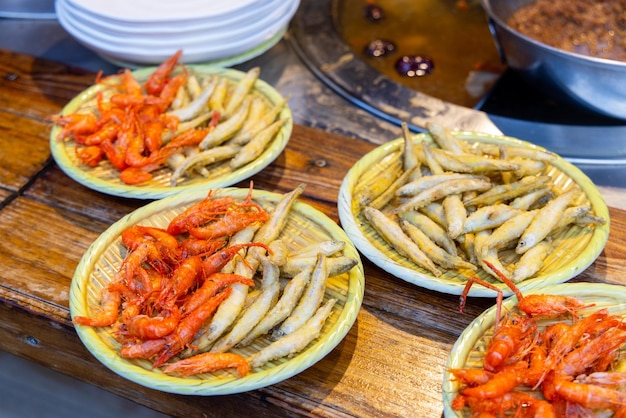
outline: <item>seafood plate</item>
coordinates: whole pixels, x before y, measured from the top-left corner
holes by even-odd
[[[491,283],[507,296],[512,294],[509,288],[483,268],[470,269],[461,267],[457,268],[425,267],[404,256],[373,227],[373,222],[365,216],[373,216],[368,207],[374,202],[373,194],[392,187],[379,186],[391,182],[389,173],[401,173],[406,138],[411,137],[410,147],[426,148],[436,151],[441,150],[430,133],[406,134],[402,137],[381,145],[360,159],[347,174],[342,183],[338,199],[339,216],[343,227],[361,253],[380,268],[403,280],[425,288],[451,294],[461,294],[468,278],[474,275]],[[567,281],[587,268],[601,253],[607,241],[609,232],[609,216],[608,209],[598,190],[587,176],[574,166],[558,156],[530,143],[515,138],[470,132],[447,132],[469,149],[489,148],[496,149],[504,145],[534,153],[546,153],[551,155],[537,176],[550,181],[550,188],[559,195],[569,190],[576,200],[591,209],[591,213],[602,219],[603,223],[591,227],[572,224],[561,227],[551,236],[551,247],[538,272],[516,283],[522,291]],[[519,264],[520,256],[512,248],[503,248],[498,255],[504,271]],[[497,292],[489,288],[474,286],[469,290],[469,296],[494,297]],[[462,261],[467,261],[467,256],[459,251]],[[488,184],[487,188],[495,189]]]
[[[78,155],[84,148],[57,123],[51,128],[50,143],[52,155],[59,167],[71,178],[89,188],[115,196],[143,199],[158,199],[185,191],[227,187],[256,174],[277,158],[285,147],[291,135],[293,123],[290,109],[285,99],[271,86],[262,80],[257,71],[247,92],[251,99],[246,101],[249,117],[255,102],[263,102],[268,109],[276,112],[274,125],[280,123],[272,137],[252,158],[238,165],[229,164],[235,151],[246,146],[240,143],[233,147],[225,142],[193,148],[189,146],[179,147],[188,159],[194,154],[205,154],[214,149],[222,153],[218,155],[205,155],[204,166],[196,161],[182,173],[178,169],[184,160],[180,155],[168,156],[166,165],[161,162],[159,167],[150,172],[150,179],[140,182],[122,181],[120,170],[106,158],[93,165],[87,164]],[[98,96],[103,93],[106,98],[115,92],[111,85],[123,83],[123,77],[129,73],[139,83],[145,83],[156,71],[155,66],[106,78],[79,94],[66,105],[56,120],[62,120],[63,116],[86,113],[98,114]],[[205,65],[187,65],[183,67],[188,75],[193,75],[196,84],[205,81],[201,88],[208,93],[207,80],[215,80],[211,96],[216,95],[221,86],[218,81],[225,81],[229,89],[227,98],[232,97],[238,86],[242,86],[252,79],[250,71],[246,73],[237,70]],[[218,123],[207,113],[180,118],[179,126],[195,126],[186,131],[214,123],[214,131],[219,131],[218,127],[235,118],[236,114],[233,109],[227,119],[222,112]],[[192,108],[194,101],[188,98],[186,108]],[[183,70],[173,69],[172,78]],[[177,131],[170,142],[181,136]],[[191,125],[204,117],[200,125]],[[173,113],[171,106],[166,114]],[[164,141],[162,149],[169,144]],[[151,166],[147,164],[137,169]],[[241,134],[244,128],[239,125]]]
[[[447,362],[442,387],[444,410],[444,416],[448,418],[471,416],[468,408],[457,410],[452,406],[459,393],[463,384],[449,371],[459,369],[482,369],[488,345],[494,333],[494,326],[496,322],[496,304],[472,321],[459,337],[453,347]],[[564,283],[531,290],[523,293],[523,298],[530,296],[556,298],[574,298],[583,304],[582,309],[576,309],[576,313],[581,320],[606,309],[609,315],[623,318],[626,313],[626,300],[622,286],[607,284],[583,283]],[[545,332],[546,327],[560,322],[569,325],[576,323],[569,314],[563,314],[556,318],[537,317],[536,323],[538,332]],[[512,297],[505,300],[502,304],[502,314],[511,312],[517,314],[518,297]],[[619,374],[623,375],[624,354],[622,346],[617,353],[611,364],[617,366],[612,370]],[[526,387],[519,387],[516,391],[524,396],[531,395],[538,399],[543,399],[540,390],[532,390]],[[594,358],[595,353],[589,353],[588,357]],[[581,358],[579,362],[588,363]],[[602,354],[608,356],[608,350]],[[617,342],[618,347],[623,344]],[[597,416],[611,416],[601,414]]]
[[[298,351],[261,362],[251,362],[249,372],[241,376],[231,370],[218,370],[210,372],[200,372],[190,375],[165,373],[165,367],[156,367],[150,358],[123,356],[119,327],[78,325],[77,318],[94,318],[101,309],[101,291],[115,280],[129,252],[122,241],[124,231],[136,226],[165,229],[173,219],[191,207],[207,199],[208,189],[183,193],[151,203],[126,216],[114,224],[93,243],[82,258],[75,272],[70,289],[70,311],[79,337],[88,350],[104,365],[121,376],[149,388],[172,393],[206,396],[237,393],[252,390],[274,384],[291,377],[313,365],[331,351],[346,335],[355,321],[361,305],[364,291],[364,272],[358,253],[341,228],[325,215],[312,207],[295,199],[290,207],[287,218],[278,238],[286,244],[290,251],[307,248],[316,243],[328,241],[341,241],[345,244],[336,257],[353,259],[350,268],[326,279],[320,305],[332,307],[323,323],[320,334]],[[211,190],[219,197],[231,197],[237,202],[252,202],[271,213],[282,203],[283,195],[259,190],[225,188]],[[251,343],[233,345],[227,352],[250,359],[277,340],[274,332],[255,337]],[[259,286],[250,287],[250,294],[254,290],[265,290]],[[261,298],[250,295],[252,304]],[[199,346],[191,344],[185,347],[193,350]],[[285,286],[285,277],[280,276],[281,284]],[[263,277],[268,266],[263,263]]]

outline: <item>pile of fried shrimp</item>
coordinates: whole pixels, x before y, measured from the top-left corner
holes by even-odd
[[[473,417],[502,417],[506,416],[525,417],[626,417],[626,359],[624,355],[624,346],[626,342],[626,318],[623,313],[612,313],[608,307],[599,307],[578,297],[561,294],[538,293],[523,295],[506,275],[494,268],[516,295],[517,305],[502,314],[500,297],[496,306],[494,327],[484,335],[484,347],[475,349],[463,368],[449,369],[452,380],[458,382],[459,391],[450,404],[452,410],[467,412]],[[479,284],[490,285],[480,279],[474,278]]]
[[[343,254],[346,242],[332,239],[310,242],[298,248],[292,248],[287,235],[281,235],[290,217],[291,209],[305,188],[304,184],[281,196],[273,208],[267,208],[252,200],[252,183],[248,197],[242,200],[213,189],[205,199],[190,206],[172,219],[165,228],[137,225],[126,228],[120,237],[127,252],[114,277],[101,290],[98,304],[89,306],[90,315],[73,317],[74,324],[96,327],[109,327],[110,333],[120,345],[120,357],[146,359],[167,374],[183,376],[234,369],[241,377],[271,361],[296,354],[320,336],[325,322],[332,315],[337,299],[327,295],[327,279],[350,271],[359,261]],[[266,341],[255,345],[253,350],[233,350],[252,346],[260,337]]]
[[[585,195],[574,181],[563,190],[555,186],[553,179],[547,172],[556,156],[550,152],[520,145],[479,143],[477,147],[459,138],[451,131],[435,124],[427,124],[428,134],[436,146],[427,141],[415,142],[403,123],[403,147],[397,160],[392,160],[370,180],[368,172],[361,175],[353,192],[357,206],[355,210],[363,225],[368,225],[395,251],[418,267],[437,277],[448,271],[459,272],[468,278],[481,271],[499,281],[499,277],[490,266],[494,266],[517,283],[537,275],[553,248],[553,238],[570,226],[592,228],[605,223],[605,219],[595,214]]]
[[[97,82],[105,87],[97,95],[96,103],[92,100],[85,103],[74,113],[50,116],[50,120],[61,128],[58,140],[73,140],[76,145],[75,153],[80,164],[89,167],[99,166],[102,161],[108,161],[124,183],[133,185],[151,181],[154,173],[164,168],[170,171],[169,186],[174,187],[189,178],[200,177],[212,178],[229,173],[257,159],[271,143],[289,118],[280,115],[287,102],[273,103],[254,87],[261,73],[258,67],[251,69],[238,80],[216,74],[202,75],[178,62],[183,52],[179,51],[154,70],[144,82],[137,80],[128,68],[121,73],[103,78],[98,75]]]

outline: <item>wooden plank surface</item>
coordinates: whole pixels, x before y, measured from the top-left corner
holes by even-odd
[[[465,315],[458,314],[458,297],[422,289],[391,276],[364,259],[366,282],[364,301],[356,322],[345,339],[321,361],[304,372],[276,385],[242,394],[216,397],[181,396],[151,390],[132,383],[109,371],[90,355],[76,336],[70,321],[68,307],[69,285],[75,268],[86,249],[109,225],[147,202],[109,196],[86,188],[67,177],[50,158],[47,144],[49,127],[44,118],[58,111],[75,94],[91,84],[94,75],[0,50],[0,203],[0,264],[0,309],[3,320],[0,329],[0,349],[37,362],[173,416],[235,416],[253,412],[255,416],[440,416],[442,409],[441,383],[446,360],[453,343],[472,319],[493,303],[491,299],[470,299]],[[285,150],[274,163],[253,177],[255,188],[283,193],[302,183],[307,184],[302,200],[316,207],[338,222],[336,202],[341,181],[351,166],[374,146],[365,142],[296,125],[292,137]],[[626,267],[626,212],[611,208],[611,232],[607,246],[596,262],[575,280],[624,284],[623,272]],[[247,188],[248,179],[237,185]]]

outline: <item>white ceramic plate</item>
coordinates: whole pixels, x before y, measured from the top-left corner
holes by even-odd
[[[137,65],[156,65],[166,60],[178,50],[183,48],[183,61],[189,63],[212,63],[216,61],[244,55],[250,58],[255,56],[254,51],[266,51],[268,45],[272,46],[280,40],[285,32],[289,21],[297,9],[299,2],[297,1],[291,4],[289,9],[278,19],[267,26],[246,37],[235,37],[231,42],[214,42],[194,43],[190,45],[181,42],[169,47],[157,42],[151,45],[134,45],[121,37],[117,43],[94,37],[80,28],[64,13],[63,8],[59,8],[58,15],[59,22],[79,43],[105,57],[110,57],[117,61],[133,63]]]
[[[103,161],[97,166],[93,168],[80,164],[75,154],[76,145],[74,141],[59,141],[57,137],[62,129],[57,126],[53,127],[50,137],[50,144],[52,155],[59,167],[69,176],[85,186],[103,193],[124,197],[144,199],[157,199],[189,190],[204,190],[229,186],[256,174],[277,158],[286,146],[291,134],[293,123],[289,107],[285,106],[278,117],[289,119],[262,154],[255,160],[233,171],[227,171],[214,177],[206,178],[198,175],[189,177],[175,187],[169,186],[172,171],[167,167],[155,171],[152,180],[136,185],[128,185],[120,180],[118,171],[107,161]],[[61,114],[73,113],[89,102],[93,102],[99,91],[103,90],[103,85],[94,85],[77,96],[65,106]],[[216,75],[227,77],[235,82],[245,75],[241,71],[210,66],[196,66],[190,65],[186,67],[201,75]],[[283,98],[273,87],[259,79],[255,84],[255,90],[273,104],[281,103]],[[151,67],[133,72],[138,80],[144,79],[155,70]]]
[[[109,0],[105,2],[98,0],[67,0],[72,6],[79,7],[91,14],[118,21],[131,23],[152,22],[168,22],[176,20],[192,20],[229,17],[257,4],[269,0],[214,0],[210,1],[200,0],[180,0],[176,1],[162,0],[135,0],[131,1],[121,0]]]
[[[70,3],[70,0],[57,0],[55,3],[56,9],[60,7],[71,14],[77,19],[91,25],[95,28],[99,28],[105,31],[111,31],[115,33],[121,33],[149,35],[160,35],[171,33],[181,33],[204,32],[209,28],[213,30],[223,29],[227,30],[233,26],[250,24],[259,14],[267,13],[281,4],[281,0],[271,0],[260,2],[253,8],[247,8],[232,16],[223,16],[218,19],[210,18],[200,18],[196,20],[175,21],[148,23],[150,22],[135,23],[121,22],[109,19],[101,15],[94,14]]]
[[[238,54],[217,59],[212,59],[208,61],[204,61],[202,56],[198,57],[198,61],[200,65],[208,65],[216,67],[230,67],[250,60],[262,54],[270,49],[281,40],[287,28],[283,28],[280,32],[262,44],[256,47]],[[161,57],[157,57],[151,56],[144,60],[137,60],[137,57],[131,57],[132,61],[109,55],[106,53],[97,52],[98,55],[105,60],[119,67],[124,68],[138,69],[147,65],[153,65],[159,62],[156,58],[161,59]],[[185,58],[185,60],[190,59],[194,63],[196,57]],[[172,50],[172,54],[176,51]]]
[[[391,248],[369,225],[361,213],[359,198],[354,193],[362,175],[366,172],[371,180],[377,177],[371,173],[382,173],[395,163],[398,165],[404,139],[399,138],[375,149],[359,160],[351,169],[343,180],[338,197],[338,207],[341,224],[363,255],[382,269],[401,279],[425,288],[451,294],[462,294],[468,278],[453,270],[448,270],[438,277],[417,266]],[[554,241],[554,249],[537,275],[518,284],[519,289],[525,290],[563,282],[577,275],[585,269],[600,255],[607,241],[609,232],[609,216],[608,209],[598,190],[587,176],[574,166],[558,156],[544,173],[553,177],[554,186],[562,190],[575,186],[592,207],[593,212],[607,221],[604,225],[590,229],[573,226],[564,229]],[[529,143],[514,138],[466,132],[456,134],[460,140],[472,142],[501,143],[543,149]],[[513,294],[509,288],[480,269],[477,275],[495,285],[506,295]],[[492,297],[496,295],[496,291],[477,285],[470,289],[470,296]],[[416,143],[431,139],[426,133],[413,136]]]
[[[219,46],[219,50],[238,47],[247,40],[253,40],[264,36],[265,32],[271,30],[277,22],[281,23],[293,8],[293,3],[286,3],[263,13],[250,21],[238,22],[230,26],[214,28],[210,25],[204,25],[201,30],[189,31],[182,25],[177,25],[182,29],[178,32],[171,31],[158,33],[126,31],[125,29],[112,30],[89,20],[85,20],[81,16],[74,13],[73,9],[65,7],[62,2],[57,4],[57,11],[60,21],[82,35],[83,40],[90,42],[99,47],[119,50],[140,55],[148,49],[157,54],[165,49],[169,50],[173,48],[189,51],[201,50],[209,52]]]
[[[296,201],[290,212],[289,219],[281,235],[293,249],[303,247],[314,242],[330,239],[345,241],[344,255],[359,260],[357,265],[346,273],[327,279],[325,300],[331,297],[338,299],[331,315],[326,321],[321,335],[302,351],[291,358],[280,358],[252,371],[249,375],[239,378],[226,371],[198,375],[183,378],[165,375],[158,369],[153,369],[149,361],[123,358],[119,356],[119,344],[111,335],[110,327],[95,328],[86,326],[77,326],[76,330],[82,342],[93,355],[108,368],[127,379],[150,388],[166,392],[193,395],[221,395],[249,391],[270,385],[289,378],[313,365],[334,349],[349,331],[357,317],[362,301],[364,289],[364,272],[358,253],[341,228],[323,213],[306,204]],[[122,243],[120,238],[123,230],[136,224],[166,227],[170,220],[186,208],[206,198],[208,187],[203,190],[184,193],[146,205],[121,219],[100,235],[83,256],[75,272],[70,289],[70,310],[72,317],[89,315],[89,306],[97,306],[100,290],[112,280],[121,262]],[[269,210],[283,197],[279,194],[255,190],[252,199]],[[269,343],[267,337],[261,337],[247,347],[231,350],[246,357]],[[250,191],[246,189],[229,188],[217,191],[220,196],[229,195],[238,200],[244,200]]]

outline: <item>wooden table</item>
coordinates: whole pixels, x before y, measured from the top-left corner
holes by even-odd
[[[465,314],[458,314],[458,297],[422,289],[391,276],[364,259],[366,282],[364,301],[356,322],[345,339],[325,358],[304,372],[278,384],[243,394],[209,397],[174,395],[145,388],[116,375],[92,357],[78,338],[70,321],[68,295],[73,271],[90,244],[113,222],[148,202],[112,197],[86,188],[67,177],[51,159],[48,142],[50,126],[44,118],[59,111],[73,96],[94,82],[93,73],[0,50],[0,261],[2,265],[0,292],[0,349],[30,360],[97,386],[169,415],[184,417],[237,416],[248,413],[256,417],[273,416],[406,416],[434,417],[442,414],[441,383],[446,360],[453,344],[471,320],[494,302],[490,299],[470,299]],[[341,181],[353,163],[375,146],[365,142],[296,125],[292,137],[285,150],[274,163],[253,177],[255,188],[285,193],[303,181],[308,184],[302,200],[318,208],[337,221],[337,194]],[[626,212],[611,207],[611,230],[608,244],[598,260],[574,280],[626,284]],[[248,181],[237,185],[246,188]]]

